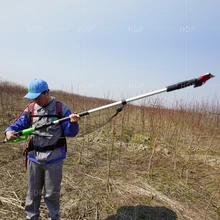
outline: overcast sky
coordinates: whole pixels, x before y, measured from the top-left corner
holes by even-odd
[[[41,78],[47,80],[51,90],[58,89],[89,96],[119,100],[154,91],[178,82],[198,77],[208,72],[216,76],[201,87],[195,89],[191,87],[162,95],[158,97],[168,101],[184,100],[188,102],[207,100],[218,100],[220,94],[219,89],[220,81],[219,77],[220,61],[220,0],[110,0],[43,0],[8,0],[1,1],[0,14],[0,74],[1,80],[8,80],[26,86],[32,78]]]

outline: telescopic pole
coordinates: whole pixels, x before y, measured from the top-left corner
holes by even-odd
[[[130,102],[141,99],[158,94],[165,92],[169,92],[180,89],[186,88],[186,87],[194,85],[194,87],[198,87],[203,85],[209,79],[214,77],[211,73],[207,73],[197,78],[180,82],[166,87],[167,88],[162,89],[152,92],[144,94],[130,98],[120,101],[119,101],[109,104],[99,107],[83,112],[79,113],[79,116],[82,117],[90,114],[94,112],[98,111],[115,106],[120,104],[125,105]],[[68,117],[52,122],[56,124],[67,120],[70,118]]]

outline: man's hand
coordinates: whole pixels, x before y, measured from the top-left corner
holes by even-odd
[[[7,131],[6,134],[5,134],[7,139],[10,140],[16,140],[17,138],[18,137],[14,135],[15,131],[14,131],[10,130],[12,131]]]
[[[69,115],[70,121],[72,123],[76,123],[80,120],[80,116],[76,113],[71,113],[73,114]]]

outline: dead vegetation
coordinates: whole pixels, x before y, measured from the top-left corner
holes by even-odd
[[[157,103],[153,103],[155,107],[127,105],[121,113],[103,127],[101,126],[116,112],[117,108],[108,109],[83,118],[80,122],[80,135],[76,138],[68,139],[68,154],[64,164],[61,198],[61,219],[70,220],[70,219],[122,220],[214,220],[220,219],[220,187],[219,113],[218,106],[214,102],[211,106],[205,103],[191,104],[190,108],[179,104],[169,108],[163,108]],[[27,143],[21,142],[16,144],[6,143],[0,145],[0,219],[26,219],[23,210],[27,188],[26,173],[24,165],[23,149]],[[25,104],[23,97],[27,89],[1,81],[0,86],[1,91],[0,98],[0,126],[2,137],[4,130],[17,116]],[[82,112],[111,102],[111,100],[97,99],[66,93],[62,91],[52,91],[56,98],[68,104],[73,111]],[[46,219],[47,211],[42,199],[41,214],[41,219]]]

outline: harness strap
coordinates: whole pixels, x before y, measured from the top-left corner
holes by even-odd
[[[33,124],[34,108],[36,103],[35,102],[31,102],[30,104],[29,102],[28,108],[28,112],[31,119],[31,123]]]
[[[62,102],[56,101],[56,116],[57,114],[60,119],[62,116]]]
[[[57,144],[46,146],[34,146],[32,141],[31,143],[30,141],[28,148],[27,147],[28,152],[34,150],[40,152],[45,152],[49,150],[53,150],[57,148],[61,148],[65,146],[65,144],[64,140],[60,138],[56,143]]]
[[[49,146],[40,147],[38,146],[32,146],[28,148],[28,151],[30,151],[34,150],[40,152],[45,152],[49,150],[53,150],[59,147],[56,146],[58,145],[51,145]]]

